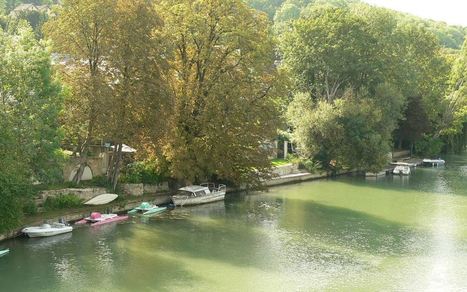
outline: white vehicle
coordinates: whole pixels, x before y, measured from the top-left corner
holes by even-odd
[[[41,226],[33,227],[28,227],[23,229],[22,232],[26,234],[30,237],[45,237],[57,235],[70,232],[74,229],[70,226],[62,223],[53,223],[51,224],[42,224]]]
[[[193,185],[184,187],[179,189],[176,194],[172,196],[172,201],[176,206],[193,205],[201,204],[206,203],[217,201],[224,200],[226,192],[226,186],[222,184],[216,185],[212,183],[204,183],[200,185]]]

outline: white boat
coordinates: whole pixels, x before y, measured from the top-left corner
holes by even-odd
[[[42,224],[41,226],[33,227],[28,227],[23,229],[22,232],[26,234],[30,237],[45,237],[57,235],[70,232],[74,229],[70,226],[62,223],[53,223],[51,224]]]
[[[405,165],[399,165],[395,167],[393,171],[393,174],[400,175],[409,175],[411,172],[410,167]]]
[[[118,196],[117,194],[112,194],[106,193],[108,194],[103,194],[99,195],[84,203],[86,205],[101,205],[109,203],[115,200]]]
[[[426,166],[436,167],[440,166],[445,165],[445,160],[439,158],[437,159],[423,159],[423,165]]]
[[[172,196],[173,203],[177,206],[194,205],[212,202],[217,201],[224,200],[226,192],[226,186],[222,184],[216,185],[212,183],[204,183],[200,185],[193,185],[184,187],[179,189],[176,194]]]
[[[9,249],[4,249],[6,250],[0,250],[0,257],[8,253],[9,253]]]

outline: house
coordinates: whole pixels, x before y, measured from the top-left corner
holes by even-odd
[[[22,13],[35,11],[38,12],[42,12],[48,14],[49,14],[51,10],[49,6],[50,5],[45,5],[25,4],[20,4],[14,9],[10,12],[10,16],[16,17]]]

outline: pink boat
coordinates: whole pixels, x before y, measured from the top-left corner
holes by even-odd
[[[90,217],[83,218],[82,220],[76,222],[75,224],[78,225],[90,223],[91,226],[95,226],[116,222],[127,220],[130,216],[119,216],[116,214],[102,214],[98,212],[95,212],[91,213]]]

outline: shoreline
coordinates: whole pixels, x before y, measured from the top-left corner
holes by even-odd
[[[25,225],[41,225],[45,220],[56,221],[63,219],[67,222],[73,222],[83,218],[84,215],[94,210],[110,210],[110,212],[121,213],[129,210],[139,205],[141,201],[147,199],[151,201],[156,201],[156,204],[168,204],[170,199],[169,193],[159,193],[157,194],[147,194],[142,196],[132,197],[128,200],[123,202],[116,202],[100,206],[88,206],[80,208],[67,209],[63,209],[40,213],[32,216],[26,216],[24,225],[7,232],[0,235],[0,242],[16,238],[22,236],[21,230],[27,226]],[[331,178],[333,176],[326,173],[315,173],[301,172],[278,176],[265,181],[264,182],[265,188],[310,181]],[[241,192],[247,190],[241,187],[236,189],[227,189],[227,193],[231,194]],[[336,175],[341,176],[352,172],[343,172]]]

